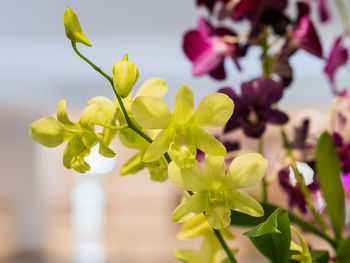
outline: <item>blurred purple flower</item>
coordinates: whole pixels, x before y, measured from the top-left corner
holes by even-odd
[[[318,57],[322,58],[322,53],[323,53],[321,44],[318,35],[314,26],[310,18],[310,8],[308,4],[301,2],[297,3],[298,9],[298,17],[293,29],[292,36],[290,40],[288,41],[287,45],[292,49],[296,49],[300,48]]]
[[[216,3],[221,2],[227,2],[231,0],[197,0],[197,6],[201,6],[202,5],[206,7],[208,8],[206,9],[208,9],[210,13],[212,13]]]
[[[325,23],[329,21],[330,19],[330,10],[328,4],[328,0],[309,0],[309,2],[316,2],[318,6],[318,9],[319,17],[322,23]]]
[[[307,211],[307,206],[306,201],[302,192],[300,185],[296,182],[292,182],[290,174],[291,172],[289,168],[288,168],[281,170],[278,175],[279,183],[283,190],[287,193],[288,197],[288,200],[290,208],[297,207],[299,208],[302,213],[306,213]],[[312,182],[310,182],[307,186],[311,194],[316,194],[319,190],[320,189],[319,185],[317,181],[317,175],[313,174],[312,178]],[[308,166],[312,169],[311,167],[313,167],[313,161],[306,165]],[[303,173],[302,172],[298,166],[298,168],[299,172]],[[294,174],[293,177],[294,179]]]
[[[266,26],[271,26],[276,34],[281,35],[285,35],[287,27],[291,20],[283,13],[287,6],[287,0],[262,0],[258,1],[250,0],[246,0],[238,4],[233,14],[233,19],[242,18],[247,18],[251,23],[251,31],[249,37],[252,41],[257,38],[265,31]]]
[[[218,91],[225,94],[226,94],[235,102],[235,111],[225,126],[224,133],[227,133],[237,128],[241,127],[246,135],[250,137],[257,138],[261,136],[265,129],[266,123],[279,124],[285,124],[288,120],[288,116],[284,113],[273,107],[273,105],[281,99],[283,94],[283,86],[279,83],[269,78],[260,78],[256,80],[244,83],[241,86],[241,94],[239,97],[232,88],[223,88]]]
[[[240,19],[245,13],[252,11],[259,5],[260,1],[261,0],[241,0],[236,6],[233,13],[233,18],[236,20]]]
[[[334,42],[329,55],[326,61],[326,65],[324,69],[324,70],[327,75],[332,87],[332,89],[335,94],[337,93],[335,85],[335,74],[338,69],[347,62],[349,57],[348,50],[342,45],[343,35],[341,35],[336,38],[335,42]]]
[[[350,174],[344,174],[346,175],[341,175],[341,178],[344,190],[348,192],[350,192]]]
[[[291,145],[293,149],[297,149],[304,150],[309,149],[313,147],[313,145],[307,142],[307,137],[309,132],[310,120],[305,118],[300,126],[295,126],[294,129],[294,137],[292,142]]]
[[[334,134],[333,132],[333,140],[335,144],[336,148],[339,158],[341,165],[342,174],[346,175],[350,173],[350,143],[344,141],[340,134],[335,132]]]
[[[186,55],[193,63],[193,75],[198,76],[206,74],[210,74],[213,78],[221,80],[225,79],[226,75],[224,67],[224,61],[225,57],[231,57],[240,71],[240,67],[238,63],[239,49],[239,45],[225,42],[224,36],[235,37],[236,33],[224,27],[214,28],[209,22],[202,18],[198,22],[198,28],[195,30],[191,30],[184,35],[183,48]]]

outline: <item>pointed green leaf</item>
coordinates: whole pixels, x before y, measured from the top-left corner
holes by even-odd
[[[289,249],[291,240],[290,225],[289,219],[287,211],[281,208],[278,208],[271,214],[267,220],[256,227],[243,234],[248,236],[256,248],[265,256],[275,263],[285,263],[289,261]]]
[[[328,132],[324,132],[320,137],[318,141],[316,152],[316,165],[318,177],[325,201],[326,201],[328,214],[330,218],[336,238],[341,239],[345,218],[345,202],[344,191],[341,180],[340,175],[341,171],[339,159],[336,149],[335,145],[331,136]]]

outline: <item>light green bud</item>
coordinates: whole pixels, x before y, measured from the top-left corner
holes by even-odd
[[[66,36],[72,41],[75,42],[79,42],[91,47],[92,45],[89,41],[85,35],[82,30],[78,19],[76,15],[73,10],[68,7],[67,7],[64,13],[64,23]]]
[[[136,65],[132,62],[128,61],[128,56],[126,53],[123,58],[123,60],[117,62],[113,67],[113,81],[114,87],[119,95],[123,98],[127,97],[130,93],[133,87],[137,81],[139,77],[139,72]]]

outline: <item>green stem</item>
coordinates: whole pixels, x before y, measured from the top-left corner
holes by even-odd
[[[310,194],[303,177],[301,173],[297,170],[296,160],[293,153],[292,148],[285,131],[282,125],[281,129],[281,133],[285,148],[291,161],[291,166],[296,178],[296,179],[300,186],[306,202],[312,213],[314,217],[324,232],[327,232],[327,227],[324,221],[321,216],[316,210]]]
[[[215,229],[213,229],[214,233],[219,241],[221,245],[225,251],[229,259],[232,263],[237,263],[237,261],[234,256],[232,252],[229,248],[227,244],[224,239],[219,230]]]
[[[265,177],[265,175],[262,179],[262,202],[265,203],[268,201],[267,190],[267,183]],[[261,136],[258,141],[258,152],[262,155],[263,155],[263,151],[264,145],[263,137]]]
[[[349,19],[347,14],[347,10],[343,0],[335,0],[336,6],[338,10],[340,16],[343,24],[345,33],[348,35],[350,35],[350,28]]]
[[[334,248],[338,247],[337,246],[337,242],[330,237],[330,236],[313,225],[302,219],[296,215],[289,211],[288,210],[289,217],[291,222],[297,225],[305,230],[309,231],[309,232],[314,234],[325,240]]]
[[[91,61],[83,55],[77,50],[76,43],[72,41],[72,46],[77,55],[85,61],[110,82],[112,86],[114,92],[119,104],[124,116],[127,123],[128,127],[132,129],[146,140],[151,143],[152,143],[153,140],[146,134],[136,126],[130,118],[127,112],[121,97],[120,96],[116,91],[114,88],[113,82],[113,78],[111,77],[101,70],[101,68],[97,66]],[[226,252],[229,259],[230,259],[231,263],[237,263],[232,253],[221,234],[218,230],[214,229],[213,230],[223,248]],[[172,161],[168,153],[165,153],[164,156],[169,164]],[[189,193],[191,195],[193,194],[190,190]]]

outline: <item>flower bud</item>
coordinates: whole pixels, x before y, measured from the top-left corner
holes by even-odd
[[[114,87],[119,95],[123,98],[127,97],[130,93],[133,87],[137,81],[139,77],[139,72],[136,66],[133,62],[128,61],[128,56],[129,55],[125,54],[123,60],[117,62],[113,67],[113,79]]]
[[[79,42],[91,47],[92,45],[89,41],[85,35],[82,30],[78,19],[76,15],[73,10],[68,7],[67,7],[64,14],[64,23],[66,36],[72,41],[75,42]]]

